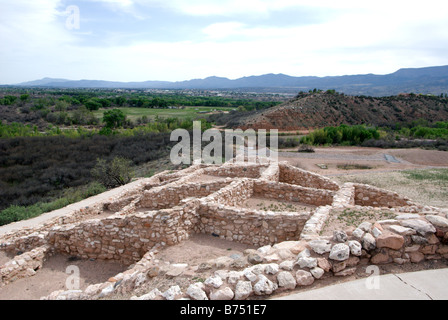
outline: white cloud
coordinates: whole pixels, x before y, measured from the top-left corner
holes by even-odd
[[[235,78],[256,74],[273,73],[283,73],[293,75],[315,75],[319,76],[366,73],[390,73],[402,67],[415,67],[448,64],[448,33],[448,4],[428,0],[424,3],[379,0],[375,3],[359,1],[332,1],[326,0],[304,1],[281,0],[277,1],[257,0],[242,1],[182,0],[161,1],[157,0],[95,0],[117,10],[133,10],[144,5],[165,5],[189,15],[220,15],[219,20],[197,30],[197,36],[190,41],[153,41],[136,37],[135,42],[121,46],[112,41],[107,47],[80,45],[79,38],[89,30],[69,31],[64,24],[63,11],[56,0],[18,0],[11,2],[0,0],[0,79],[0,83],[13,83],[37,79],[48,76],[75,79],[98,79],[124,81],[165,80],[177,81],[214,75]],[[244,15],[263,14],[301,6],[317,8],[321,10],[338,9],[337,14],[320,23],[284,26],[271,26],[253,25]],[[223,23],[222,16],[229,16]],[[169,21],[175,26],[177,21]]]

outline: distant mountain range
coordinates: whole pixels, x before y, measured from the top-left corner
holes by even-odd
[[[383,75],[370,74],[320,77],[311,76],[299,77],[290,76],[283,74],[269,74],[245,77],[233,80],[221,77],[212,77],[175,82],[161,81],[127,82],[119,82],[96,80],[73,80],[46,78],[39,80],[21,83],[13,86],[27,87],[72,88],[149,89],[198,89],[211,90],[215,89],[228,90],[285,93],[296,93],[300,91],[308,91],[315,88],[325,90],[331,89],[351,95],[387,96],[402,93],[412,93],[435,94],[448,93],[448,66],[435,66],[437,67],[413,68],[401,69],[391,74]]]

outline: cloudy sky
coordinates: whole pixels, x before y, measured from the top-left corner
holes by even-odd
[[[387,74],[402,68],[448,65],[448,1],[430,0],[423,1],[379,0],[373,1],[325,0],[106,0],[0,0],[0,84],[11,84],[43,78],[90,79],[121,81],[165,80],[177,81],[216,76],[234,78],[271,73],[282,73],[294,76],[323,76],[366,73]]]

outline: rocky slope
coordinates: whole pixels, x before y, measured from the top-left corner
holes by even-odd
[[[218,124],[234,128],[240,128],[292,130],[308,129],[345,124],[352,125],[359,124],[382,125],[424,119],[431,121],[448,121],[448,99],[434,96],[403,94],[397,96],[385,97],[348,96],[343,94],[328,91],[313,93],[301,93],[291,100],[278,106],[265,110],[221,116],[214,119]]]

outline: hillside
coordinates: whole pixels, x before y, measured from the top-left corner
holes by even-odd
[[[218,125],[225,125],[232,128],[240,128],[292,130],[308,129],[345,124],[353,125],[358,124],[385,125],[400,122],[408,122],[419,119],[425,119],[429,121],[448,121],[448,99],[434,96],[430,96],[407,94],[380,98],[361,96],[348,96],[343,94],[331,92],[319,92],[317,93],[304,93],[289,101],[273,108],[252,112],[234,112],[228,115],[218,115],[212,118]]]

